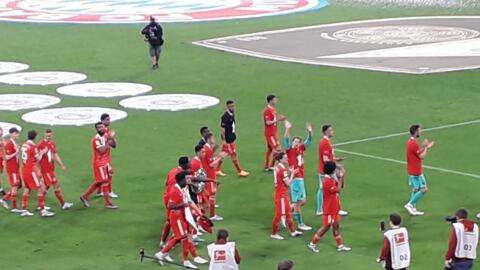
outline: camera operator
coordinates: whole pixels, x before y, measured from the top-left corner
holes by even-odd
[[[473,262],[476,258],[476,251],[478,243],[479,233],[478,225],[474,222],[468,219],[468,211],[464,208],[459,208],[455,214],[455,218],[447,218],[447,220],[452,221],[452,225],[448,250],[445,257],[445,269],[460,270],[469,270],[473,268]]]
[[[152,58],[152,69],[156,69],[159,67],[158,63],[161,51],[161,47],[164,43],[163,36],[163,30],[161,26],[156,22],[154,17],[150,17],[150,23],[142,29],[141,33],[144,37],[144,41],[148,41],[149,45],[149,53]]]
[[[409,243],[408,232],[406,228],[400,227],[401,222],[401,218],[399,214],[394,213],[389,215],[390,223],[389,221],[390,228],[384,232],[384,238],[383,247],[379,259],[376,261],[381,262],[386,270],[405,270],[410,264],[410,260],[411,256]],[[383,222],[382,225],[383,228]]]

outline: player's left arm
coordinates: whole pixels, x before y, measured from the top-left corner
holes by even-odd
[[[235,248],[235,260],[237,264],[240,264],[241,260],[240,254],[236,246]]]
[[[215,168],[218,164],[219,162],[224,160],[227,155],[228,154],[224,152],[220,152],[218,156],[215,158],[216,157],[211,158],[213,159],[209,164],[209,165],[211,168]]]
[[[287,119],[285,122],[284,143],[285,150],[286,149],[290,149],[291,145],[290,135],[290,131],[292,127],[292,125]]]
[[[312,142],[313,138],[313,130],[312,126],[310,122],[307,122],[306,129],[307,127],[307,136],[304,142],[304,145],[306,149]]]
[[[54,159],[61,168],[61,169],[65,171],[66,169],[66,168],[61,158],[58,153],[55,152],[54,155]]]
[[[109,135],[108,142],[110,146],[110,147],[115,148],[117,147],[116,133],[115,130],[112,130]]]

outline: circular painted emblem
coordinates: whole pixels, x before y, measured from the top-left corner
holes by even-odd
[[[133,96],[143,94],[148,92],[152,90],[151,86],[143,84],[130,83],[116,82],[99,82],[97,83],[93,83],[75,84],[61,87],[57,89],[57,92],[64,95],[84,97],[106,97],[104,98],[123,96]]]
[[[48,0],[6,0],[0,2],[0,20],[11,21],[75,23],[142,23],[149,20],[149,16],[153,16],[160,22],[182,22],[216,20],[246,18],[268,16],[286,14],[320,8],[327,5],[327,0],[291,0],[287,1],[269,0],[131,0],[127,1],[109,0],[97,0],[93,1],[77,0]]]
[[[101,114],[106,113],[110,115],[111,121],[117,121],[127,117],[127,113],[123,111],[109,108],[87,107],[67,107],[63,108],[46,109],[30,112],[23,115],[22,119],[27,122],[31,123],[49,125],[78,126],[90,124],[93,124],[99,121]]]
[[[20,63],[12,62],[0,62],[0,73],[11,73],[25,70],[29,68],[29,65]]]
[[[30,109],[39,108],[43,108],[54,105],[60,103],[61,99],[57,97],[47,95],[31,94],[0,94],[0,111],[16,111]]]
[[[478,31],[463,28],[434,26],[377,26],[373,27],[364,27],[344,29],[333,33],[332,36],[336,39],[347,42],[356,43],[381,44],[403,45],[450,41],[462,39],[469,39],[477,37],[480,35]]]
[[[18,125],[6,122],[0,122],[0,129],[2,129],[3,133],[3,137],[4,137],[8,136],[10,128],[16,127],[15,128],[20,131],[22,130],[20,126]]]
[[[8,74],[0,76],[0,83],[10,84],[15,85],[41,85],[68,84],[84,80],[88,77],[84,74],[71,72],[24,72]]]
[[[219,99],[214,97],[201,95],[189,94],[160,94],[156,95],[150,95],[134,97],[125,99],[119,102],[122,107],[130,108],[151,111],[151,110],[168,111],[175,111],[200,109],[204,109],[213,106],[217,105],[219,103]]]

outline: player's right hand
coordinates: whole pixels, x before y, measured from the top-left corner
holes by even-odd
[[[283,115],[277,115],[276,119],[277,117],[277,121],[285,121],[286,119],[287,118]]]
[[[284,126],[285,124],[285,129],[291,129],[292,127],[292,123],[290,121],[286,120],[285,119],[285,123]]]

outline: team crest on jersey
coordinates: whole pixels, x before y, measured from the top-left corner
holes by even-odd
[[[32,22],[79,23],[142,23],[148,21],[151,14],[160,22],[183,22],[217,20],[259,17],[286,14],[320,8],[327,5],[327,0],[291,0],[287,1],[271,0],[131,0],[125,1],[109,0],[0,0],[0,20],[7,21]]]

